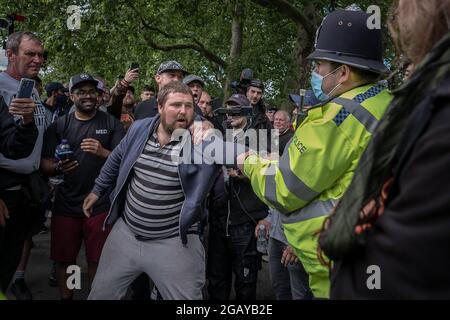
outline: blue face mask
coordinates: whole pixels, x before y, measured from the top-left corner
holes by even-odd
[[[340,84],[340,83],[333,88],[328,94],[325,94],[322,89],[323,81],[326,77],[338,70],[341,66],[324,76],[321,76],[321,75],[314,71],[312,72],[311,77],[311,81],[310,79],[312,89],[316,97],[321,101],[325,101],[329,99],[331,97],[329,96]]]

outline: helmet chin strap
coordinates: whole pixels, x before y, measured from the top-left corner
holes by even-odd
[[[328,94],[327,92],[327,96],[331,98],[332,97],[332,93],[343,83],[338,83]]]
[[[331,98],[331,94],[342,84],[340,83],[338,83],[330,92],[326,93],[327,96]],[[338,67],[324,76],[324,79],[330,75],[334,73],[342,67],[344,66],[342,65]]]

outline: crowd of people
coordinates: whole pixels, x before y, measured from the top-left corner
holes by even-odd
[[[318,30],[314,50],[307,58],[312,62],[311,89],[298,95],[291,94],[292,110],[283,110],[264,103],[265,82],[252,76],[221,103],[206,91],[207,81],[185,69],[177,60],[162,61],[154,75],[155,87],[146,84],[139,92],[133,85],[140,76],[138,66],[131,67],[110,87],[101,75],[82,73],[71,76],[67,83],[53,82],[43,85],[38,75],[44,60],[44,45],[34,33],[22,31],[11,34],[6,41],[7,69],[0,74],[0,299],[5,299],[8,287],[17,300],[33,299],[25,277],[34,235],[45,229],[44,221],[50,218],[52,272],[49,279],[58,289],[62,300],[73,300],[73,290],[67,286],[68,267],[76,263],[82,244],[85,248],[89,282],[89,299],[123,299],[131,287],[132,299],[195,299],[228,300],[233,286],[236,300],[255,300],[261,260],[266,254],[275,298],[280,300],[368,298],[449,298],[450,282],[446,270],[450,263],[445,254],[449,238],[446,227],[450,226],[450,200],[447,196],[450,128],[447,121],[450,99],[450,0],[410,1],[398,0],[388,26],[399,52],[410,61],[403,85],[394,91],[387,87],[388,70],[383,55],[383,30],[367,28],[368,13],[356,10],[336,10],[327,15]],[[29,98],[17,97],[23,79],[34,79],[35,87]],[[368,286],[368,268],[378,266],[382,285]],[[257,241],[267,241],[267,252],[262,252]],[[213,161],[196,161],[208,154]]]

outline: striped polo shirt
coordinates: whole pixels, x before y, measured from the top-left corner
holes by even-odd
[[[138,236],[145,240],[167,239],[179,236],[179,225],[180,213],[184,200],[184,195],[179,176],[177,163],[181,147],[181,139],[172,138],[165,146],[161,147],[158,141],[157,134],[157,129],[160,123],[156,123],[154,131],[151,133],[142,153],[137,160],[133,168],[133,173],[127,192],[123,217],[125,222],[132,231]],[[189,233],[197,233],[198,222],[189,228]]]

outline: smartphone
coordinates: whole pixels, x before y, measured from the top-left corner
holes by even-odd
[[[35,85],[35,81],[31,79],[23,78],[20,81],[19,87],[16,96],[16,98],[31,98],[33,90]]]
[[[135,62],[136,63],[132,63],[130,67],[130,70],[139,69],[139,64]]]
[[[69,159],[70,161],[74,161],[77,160],[73,152],[74,151],[66,151],[63,153],[58,155],[58,159],[62,161]]]

